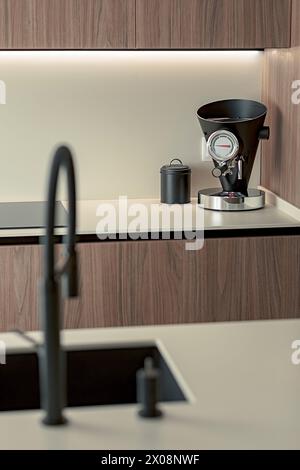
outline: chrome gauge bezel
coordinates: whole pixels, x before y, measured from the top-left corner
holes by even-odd
[[[226,162],[235,158],[238,153],[239,149],[239,143],[237,138],[232,132],[225,130],[219,130],[217,131],[216,131],[210,135],[207,141],[207,146],[209,155],[215,160],[220,163],[225,162]],[[232,146],[232,151],[225,157],[221,157],[215,153],[214,148],[214,144],[215,140],[220,138],[222,137],[226,137],[226,138],[231,140]]]

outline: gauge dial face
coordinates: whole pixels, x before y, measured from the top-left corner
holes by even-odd
[[[219,130],[210,135],[207,144],[209,153],[211,157],[219,162],[224,162],[229,160],[233,158],[237,155],[239,148],[239,144],[237,139],[235,135],[229,131],[223,130]]]

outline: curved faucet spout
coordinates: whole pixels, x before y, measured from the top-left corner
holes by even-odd
[[[62,146],[57,149],[52,162],[48,187],[48,191],[46,219],[46,231],[45,268],[45,277],[50,281],[61,275],[65,276],[67,287],[66,296],[71,297],[77,296],[76,255],[75,249],[76,225],[76,196],[75,173],[72,155],[68,147]],[[54,236],[55,218],[56,196],[59,173],[63,167],[67,172],[68,194],[68,230],[66,244],[66,261],[62,270],[55,270],[54,261],[55,257],[54,250]]]
[[[48,198],[46,214],[46,239],[44,253],[44,277],[42,281],[41,303],[42,325],[44,333],[44,344],[39,348],[40,381],[42,406],[46,413],[43,422],[48,425],[58,425],[66,422],[63,416],[63,409],[65,404],[66,390],[66,377],[64,363],[64,356],[60,342],[60,329],[61,325],[60,310],[60,281],[64,282],[66,297],[74,297],[78,296],[77,275],[77,260],[75,247],[76,239],[76,195],[75,174],[72,155],[68,147],[62,146],[57,149],[52,162],[48,188]],[[54,233],[57,184],[61,168],[67,171],[68,195],[68,230],[66,240],[65,262],[62,269],[55,268],[55,244]]]

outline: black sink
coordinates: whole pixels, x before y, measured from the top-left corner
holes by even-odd
[[[67,358],[67,406],[72,407],[136,403],[136,371],[143,367],[145,358],[149,357],[153,358],[154,363],[161,371],[161,401],[182,401],[187,400],[175,378],[157,347],[153,346],[145,346],[141,347],[132,347],[120,348],[68,350],[66,354]],[[37,353],[27,353],[7,354],[6,365],[0,366],[0,411],[40,409],[38,361]]]

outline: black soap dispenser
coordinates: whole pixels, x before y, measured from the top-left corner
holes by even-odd
[[[144,368],[138,370],[137,375],[137,400],[141,407],[138,413],[140,417],[147,418],[156,418],[162,416],[162,412],[157,408],[157,404],[159,400],[160,390],[159,388],[160,384],[160,373],[159,369],[155,368],[151,357],[146,357],[144,364]]]

